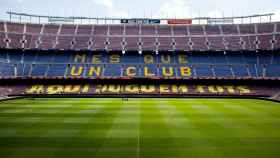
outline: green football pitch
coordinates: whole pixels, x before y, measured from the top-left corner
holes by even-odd
[[[60,158],[154,158],[248,158],[279,158],[280,154],[280,104],[272,102],[259,100],[205,99],[130,99],[126,100],[118,99],[24,99],[8,101],[0,103],[0,158],[43,158],[47,157]]]

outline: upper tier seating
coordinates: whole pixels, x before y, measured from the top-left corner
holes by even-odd
[[[124,51],[137,50],[146,51],[144,50],[155,51],[172,51],[176,50],[185,51],[229,51],[252,50],[275,50],[280,49],[280,23],[274,23],[252,24],[228,25],[143,25],[67,25],[63,24],[59,25],[49,24],[24,24],[5,22],[0,22],[0,48],[19,49],[47,49],[70,50],[97,50],[112,51],[119,50]]]

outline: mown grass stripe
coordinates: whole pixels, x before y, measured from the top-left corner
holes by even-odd
[[[261,100],[225,99],[131,99],[127,101],[120,99],[68,99],[27,99],[8,101],[0,104],[0,148],[1,158],[12,157],[27,157],[32,158],[38,157],[42,158],[49,157],[89,157],[140,158],[159,157],[194,158],[207,157],[224,158],[249,157],[260,158],[265,157],[270,158],[279,157],[280,133],[280,104]]]

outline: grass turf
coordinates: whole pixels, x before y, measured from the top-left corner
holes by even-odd
[[[117,158],[193,158],[218,158],[222,157],[229,158],[249,157],[256,158],[264,158],[280,157],[280,104],[268,101],[252,100],[208,99],[130,99],[126,101],[118,99],[23,99],[0,103],[0,158],[7,158],[43,158],[47,157],[70,158],[74,157]]]

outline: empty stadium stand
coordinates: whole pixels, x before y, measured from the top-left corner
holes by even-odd
[[[131,94],[135,95],[188,97],[189,96],[218,96],[257,97],[279,99],[279,85],[280,75],[280,23],[276,22],[245,24],[207,24],[200,25],[196,24],[188,25],[146,24],[141,23],[133,24],[51,24],[17,23],[10,21],[0,21],[0,80],[5,82],[0,82],[0,96],[53,95],[70,95],[110,96]]]
[[[218,52],[181,52],[169,54],[168,52],[156,54],[146,52],[141,55],[136,52],[132,52],[125,54],[119,53],[85,52],[73,52],[69,53],[65,52],[49,51],[36,51],[2,50],[0,58],[0,76],[5,78],[10,77],[12,78],[17,77],[62,77],[69,78],[73,77],[94,78],[164,78],[180,78],[184,79],[201,78],[235,79],[246,78],[264,78],[279,79],[280,75],[280,54],[277,52]]]
[[[128,25],[124,24],[112,25],[96,25],[36,24],[4,22],[0,22],[0,47],[2,48],[0,54],[0,77],[5,78],[9,77],[13,78],[24,77],[58,77],[111,78],[177,78],[188,79],[197,78],[240,79],[248,78],[279,79],[280,75],[279,67],[280,61],[280,56],[277,51],[280,47],[280,24],[276,23],[211,25]],[[136,52],[144,53],[142,55]]]
[[[274,23],[247,24],[201,25],[128,25],[122,24],[108,25],[84,25],[54,24],[35,24],[4,22],[0,22],[0,47],[8,49],[41,49],[48,50],[52,49],[59,50],[88,50],[117,51],[115,50],[126,51],[132,50],[139,51],[145,50],[154,51],[173,51],[177,50],[186,51],[229,51],[252,50],[276,50],[280,49],[280,23]]]

